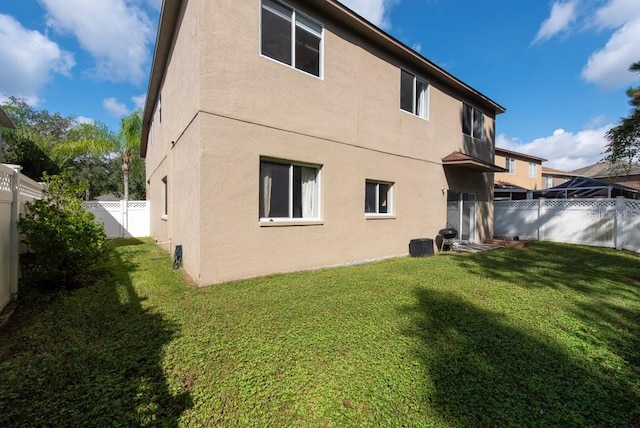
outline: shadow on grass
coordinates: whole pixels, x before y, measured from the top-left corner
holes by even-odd
[[[640,300],[640,256],[630,252],[576,245],[535,242],[532,247],[524,249],[508,249],[488,252],[470,257],[456,257],[455,262],[461,265],[466,271],[487,278],[505,281],[511,286],[532,289],[544,287],[562,292],[566,290],[577,295],[580,299],[572,299],[570,310],[574,316],[588,324],[596,327],[594,340],[602,342],[617,355],[625,360],[640,377]]]
[[[162,367],[162,349],[175,335],[177,328],[151,309],[143,308],[144,299],[137,295],[129,276],[135,266],[121,260],[115,252],[109,266],[112,276],[95,285],[65,293],[61,297],[34,296],[20,306],[7,326],[0,333],[0,369],[3,379],[0,383],[0,426],[177,426],[180,415],[193,404],[187,386],[173,393],[169,389]],[[134,245],[133,240],[122,240],[118,245]]]
[[[408,309],[413,321],[409,335],[420,338],[419,357],[425,366],[425,377],[433,387],[430,405],[450,426],[463,427],[523,426],[534,427],[636,426],[640,394],[626,381],[594,372],[588,365],[576,361],[551,340],[545,342],[511,326],[504,316],[474,306],[452,294],[416,288],[417,304]]]

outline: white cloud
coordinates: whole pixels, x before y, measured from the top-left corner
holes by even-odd
[[[92,118],[91,118],[83,116],[79,116],[75,118],[76,123],[79,124],[92,124],[96,121]]]
[[[133,102],[136,109],[143,109],[145,105],[146,97],[146,93],[138,96],[132,96],[131,99]]]
[[[604,47],[592,53],[581,73],[583,79],[607,89],[612,89],[624,87],[638,80],[638,75],[630,72],[628,68],[632,63],[638,60],[638,51],[640,36],[640,3],[636,0],[612,0],[596,11],[593,24],[601,30],[606,29],[611,29],[615,30]]]
[[[422,48],[422,47],[421,43],[414,43],[411,47],[413,50],[419,53],[421,52]]]
[[[0,93],[26,98],[37,104],[37,95],[40,88],[44,85],[56,74],[68,75],[75,62],[72,54],[63,50],[54,42],[38,31],[30,30],[25,28],[11,16],[0,14],[0,55],[2,62],[0,69]]]
[[[102,79],[116,82],[127,81],[139,84],[147,75],[146,66],[150,58],[150,47],[154,41],[154,29],[145,11],[128,0],[40,0],[47,11],[48,24],[61,33],[75,36],[83,49],[90,53],[96,62],[95,75]]]
[[[565,31],[576,21],[576,10],[577,0],[571,0],[563,3],[559,1],[553,3],[550,15],[541,25],[533,43],[535,43],[546,40],[563,31]]]
[[[391,7],[400,0],[343,0],[342,3],[363,17],[377,26],[384,29],[389,29],[391,25],[388,19],[388,12]]]
[[[129,112],[125,104],[117,101],[116,98],[111,97],[109,98],[103,99],[103,106],[111,115],[116,117],[120,117],[124,116],[129,113]]]
[[[595,12],[594,24],[599,27],[604,28],[616,28],[622,26],[631,19],[638,18],[640,15],[640,3],[636,0],[611,0]]]
[[[502,134],[497,137],[496,146],[502,148],[548,159],[542,166],[569,171],[595,163],[603,159],[607,141],[604,134],[614,125],[607,125],[592,129],[586,129],[576,133],[568,132],[563,129],[558,129],[550,136],[535,139],[529,143],[525,143]]]
[[[640,54],[638,41],[640,41],[640,18],[626,24],[612,35],[605,47],[595,52],[590,56],[586,65],[582,71],[582,77],[587,81],[608,89],[613,89],[627,86],[638,79],[638,75],[630,72],[628,69],[633,62],[637,61]]]

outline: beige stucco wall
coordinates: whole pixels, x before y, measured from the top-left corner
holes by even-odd
[[[325,18],[323,79],[311,76],[260,55],[259,37],[260,1],[246,2],[190,0],[162,90],[163,128],[156,136],[156,145],[148,147],[147,166],[152,204],[152,235],[184,246],[184,266],[200,285],[277,272],[285,272],[407,254],[410,239],[436,236],[446,222],[446,190],[476,193],[477,201],[476,242],[491,236],[493,175],[459,168],[444,169],[440,159],[457,149],[493,162],[493,141],[470,141],[461,135],[461,102],[453,93],[411,66],[406,69],[431,82],[428,121],[399,109],[400,62]],[[261,156],[321,165],[321,219],[320,224],[269,226],[259,222],[259,164]],[[394,218],[372,220],[364,216],[365,179],[394,182]],[[157,218],[161,187],[156,187],[164,172],[169,177],[170,189],[169,215],[166,221]],[[494,138],[493,115],[485,116],[485,135]],[[160,133],[165,145],[157,143]],[[177,141],[172,150],[167,143]]]
[[[542,168],[541,161],[519,157],[515,155],[507,154],[505,155],[498,152],[495,155],[495,164],[504,168],[506,168],[506,157],[515,158],[515,173],[495,173],[494,180],[499,181],[519,186],[531,190],[538,190],[543,188],[542,173]],[[536,177],[529,177],[529,162],[536,163]]]

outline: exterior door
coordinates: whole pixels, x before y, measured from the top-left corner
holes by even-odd
[[[447,194],[447,225],[455,228],[458,232],[457,240],[460,242],[474,242],[476,222],[476,196],[472,193],[449,191]]]

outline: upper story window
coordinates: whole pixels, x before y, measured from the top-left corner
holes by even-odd
[[[372,181],[366,181],[365,186],[365,215],[384,214],[392,214],[392,189],[393,187],[392,183],[388,183]]]
[[[429,84],[425,81],[406,71],[401,70],[400,99],[400,107],[401,109],[414,114],[425,119],[428,118],[428,92]]]
[[[484,119],[483,112],[463,102],[463,122],[462,126],[463,134],[470,136],[475,139],[483,139]]]
[[[528,173],[529,177],[537,177],[537,165],[536,163],[530,162],[529,164]]]
[[[275,162],[261,160],[260,165],[260,190],[259,213],[260,219],[268,220],[320,219],[320,169],[315,166]]]
[[[506,158],[505,167],[507,170],[508,174],[515,174],[516,170],[516,160],[513,158],[507,158],[509,157]]]
[[[544,177],[545,184],[544,188],[550,188],[554,187],[553,182],[553,177],[547,176],[548,177]]]
[[[261,43],[261,53],[268,57],[316,76],[321,77],[322,55],[322,47],[323,25],[279,1],[269,0],[262,0]]]

